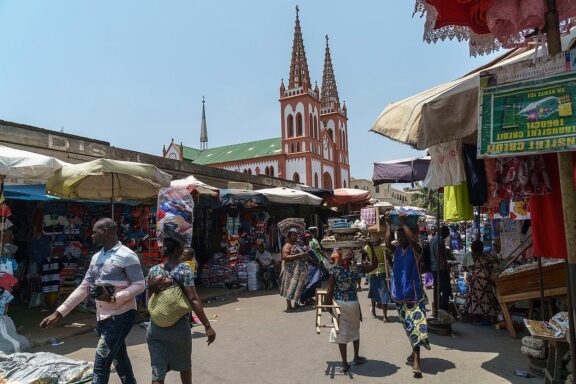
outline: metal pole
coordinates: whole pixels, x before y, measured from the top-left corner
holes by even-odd
[[[572,153],[568,152],[558,153],[559,175],[560,179],[564,221],[564,228],[566,240],[567,256],[567,274],[568,284],[567,288],[570,308],[569,312],[570,348],[573,375],[576,374],[576,344],[574,341],[574,312],[575,304],[571,301],[576,299],[575,283],[576,281],[576,199],[574,199],[576,192],[574,185],[574,165]],[[559,22],[559,17],[556,5],[556,0],[547,0],[548,10],[546,14],[546,32],[548,52],[551,56],[562,52]]]
[[[111,196],[111,216],[112,220],[116,220],[114,218],[114,173],[111,173],[111,187],[112,191]]]
[[[543,274],[541,257],[538,257],[538,266],[539,278],[540,298],[541,312],[541,316],[540,320],[543,321],[547,321],[551,315],[546,312],[548,311],[545,311],[544,298],[544,289]]]

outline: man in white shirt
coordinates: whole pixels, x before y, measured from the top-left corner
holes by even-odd
[[[261,268],[262,274],[262,279],[267,289],[271,289],[274,287],[275,273],[275,260],[270,252],[266,251],[263,243],[258,245],[258,249],[256,253],[256,260],[259,264]]]

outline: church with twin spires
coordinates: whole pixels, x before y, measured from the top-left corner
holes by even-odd
[[[348,140],[347,109],[345,102],[341,105],[331,59],[328,36],[326,36],[325,56],[321,89],[311,83],[300,23],[298,7],[296,10],[296,19],[289,76],[287,85],[282,81],[279,89],[281,116],[281,137],[212,148],[208,148],[208,136],[205,109],[203,99],[201,131],[201,148],[197,149],[172,142],[163,148],[163,156],[213,167],[255,175],[262,175],[280,178],[313,187],[331,189],[350,187],[350,171],[348,151]]]

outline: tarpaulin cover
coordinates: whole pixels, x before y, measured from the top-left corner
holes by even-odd
[[[59,355],[45,352],[33,353],[23,353],[5,354],[0,352],[0,383],[25,383],[60,384],[71,384],[83,382],[92,376],[93,367],[91,363],[69,359]]]
[[[51,196],[46,194],[46,186],[43,184],[34,184],[30,185],[5,185],[4,190],[4,197],[8,199],[23,200],[43,201],[54,200],[58,200],[58,197]]]
[[[370,192],[358,189],[341,188],[334,190],[334,196],[330,196],[326,198],[327,203],[331,206],[337,206],[349,204],[364,203],[369,203],[371,196]]]
[[[278,188],[261,189],[257,191],[260,194],[264,195],[269,202],[284,204],[309,205],[317,206],[321,204],[322,198],[313,195],[304,191],[280,187]]]
[[[430,164],[431,158],[429,157],[411,158],[398,160],[386,161],[374,163],[373,179],[374,185],[386,183],[412,183],[424,180]]]
[[[223,206],[231,205],[235,205],[242,204],[240,205],[248,204],[263,205],[269,203],[265,196],[255,191],[235,189],[221,189],[220,192],[220,199]]]
[[[218,198],[219,189],[215,187],[209,185],[199,180],[192,175],[191,175],[183,179],[173,180],[170,185],[172,187],[182,187],[186,188],[191,192],[196,191],[200,194],[214,196],[212,197]]]

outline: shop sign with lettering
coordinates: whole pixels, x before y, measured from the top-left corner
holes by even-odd
[[[543,78],[502,85],[480,87],[479,143],[478,148],[479,157],[493,157],[576,150],[576,72],[570,72]]]

